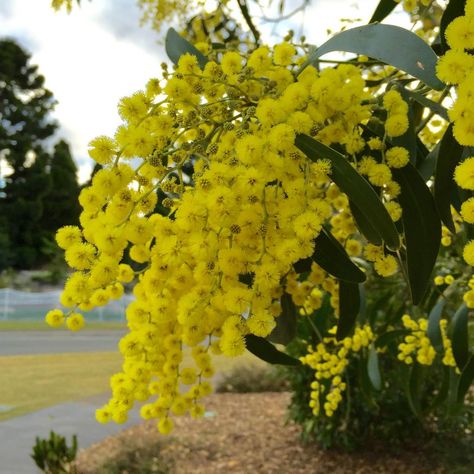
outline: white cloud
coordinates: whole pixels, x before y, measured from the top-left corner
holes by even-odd
[[[127,10],[135,9],[137,31],[120,39],[117,30],[110,29],[110,19],[104,20],[104,2],[100,0],[92,2],[82,2],[82,7],[69,15],[52,11],[48,1],[14,0],[2,21],[2,35],[16,38],[32,55],[32,63],[39,65],[40,71],[46,78],[46,85],[53,93],[58,102],[54,115],[62,126],[59,134],[71,144],[73,155],[80,165],[81,179],[87,178],[91,165],[87,155],[87,143],[95,136],[101,134],[112,134],[119,123],[116,107],[119,98],[143,87],[148,79],[160,73],[160,63],[165,59],[163,48],[156,44],[149,33],[138,27],[139,14],[134,0],[122,1],[117,15],[128,15]],[[146,41],[135,41],[141,30]]]

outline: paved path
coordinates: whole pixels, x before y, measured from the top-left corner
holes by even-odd
[[[50,429],[66,437],[69,443],[73,434],[77,434],[79,447],[84,448],[88,446],[139,422],[140,418],[137,409],[130,413],[129,421],[123,425],[110,424],[102,425],[96,422],[94,416],[95,409],[103,404],[107,400],[105,395],[93,397],[83,401],[65,403],[44,409],[34,413],[0,422],[0,474],[34,474],[39,472],[30,457],[31,450],[36,436],[49,437]]]
[[[77,352],[93,352],[116,351],[118,342],[124,331],[116,330],[102,330],[98,331],[90,330],[73,333],[69,331],[64,331],[53,330],[49,331],[0,331],[0,356],[7,355],[33,354],[50,353]],[[0,473],[3,474],[3,472],[0,465]]]

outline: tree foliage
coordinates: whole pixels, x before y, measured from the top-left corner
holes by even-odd
[[[0,156],[5,163],[6,172],[0,191],[0,238],[4,244],[0,264],[0,270],[9,267],[30,268],[51,258],[44,250],[47,241],[51,241],[57,228],[68,223],[77,223],[79,211],[77,202],[78,190],[75,165],[71,158],[67,144],[63,142],[57,143],[53,156],[47,151],[47,144],[54,135],[57,125],[50,115],[56,103],[52,94],[44,85],[45,79],[38,71],[38,67],[31,64],[29,55],[13,40],[3,39],[0,43],[0,114],[2,119],[0,123]]]
[[[72,310],[49,312],[46,320],[55,327],[65,323],[74,330],[83,322],[76,308],[86,311],[122,294],[124,283],[134,282],[136,300],[126,309],[130,331],[118,345],[125,359],[124,370],[112,377],[112,400],[96,413],[99,421],[124,422],[134,400],[150,400],[142,409],[143,418],[157,418],[160,432],[169,433],[173,427],[172,414],[203,415],[201,400],[211,389],[208,379],[214,374],[211,355],[240,356],[246,349],[267,362],[292,366],[298,420],[328,435],[328,444],[350,426],[360,435],[377,417],[418,421],[421,429],[451,418],[463,427],[470,402],[464,399],[474,376],[469,328],[470,309],[474,308],[474,241],[470,241],[474,222],[474,133],[472,80],[474,76],[474,0],[467,0],[458,16],[458,1],[450,1],[446,9],[436,2],[404,2],[418,31],[377,23],[341,31],[317,48],[291,33],[274,46],[264,46],[251,14],[251,2],[236,1],[243,20],[242,35],[228,34],[227,2],[219,2],[216,12],[202,12],[190,19],[182,34],[170,28],[164,44],[174,69],[164,63],[162,77],[150,79],[143,90],[121,100],[118,108],[123,121],[114,137],[100,136],[90,142],[90,156],[104,167],[81,193],[83,227],[64,227],[56,237],[75,273],[66,285],[61,303]],[[371,21],[381,20],[397,7],[393,2],[380,1]],[[182,367],[183,353],[189,346],[195,368]],[[335,52],[356,54],[345,60],[331,58]],[[145,2],[159,9],[171,6],[169,2]],[[286,355],[271,343],[289,343]],[[138,167],[130,166],[130,159],[138,159]],[[439,41],[439,24],[446,41]]]

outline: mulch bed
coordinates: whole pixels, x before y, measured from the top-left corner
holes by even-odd
[[[246,394],[222,393],[208,397],[206,407],[209,416],[198,420],[183,417],[175,419],[175,429],[170,437],[165,438],[158,433],[154,422],[145,422],[104,440],[79,453],[77,466],[80,474],[100,474],[104,461],[112,458],[127,446],[135,447],[157,445],[158,456],[170,465],[170,473],[177,474],[257,474],[346,474],[363,474],[388,473],[392,474],[433,473],[444,473],[425,453],[413,451],[404,452],[402,456],[391,455],[380,450],[351,454],[321,450],[313,445],[309,446],[302,445],[299,439],[300,427],[286,421],[286,410],[290,395],[286,393],[268,393]]]

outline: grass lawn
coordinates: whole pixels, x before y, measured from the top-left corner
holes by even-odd
[[[117,353],[107,353],[77,353],[34,355],[6,356],[0,357],[0,405],[11,405],[14,409],[4,412],[0,412],[0,420],[14,417],[38,410],[45,407],[102,393],[108,390],[109,375],[120,369],[121,355]]]
[[[29,321],[20,320],[18,321],[9,320],[7,321],[0,321],[0,331],[6,331],[13,330],[17,331],[28,330],[50,330],[48,331],[55,330],[47,325],[43,320]],[[126,322],[88,321],[86,319],[86,324],[83,330],[107,330],[126,329]],[[65,326],[59,329],[62,330],[67,330]]]
[[[122,356],[117,352],[104,352],[102,353],[75,353],[5,356],[0,357],[0,405],[7,405],[15,407],[7,411],[0,411],[0,421],[29,413],[45,407],[94,395],[107,392],[109,388],[109,377],[121,368]],[[232,369],[239,365],[264,364],[248,353],[238,358],[216,357],[214,361],[217,373]],[[185,356],[185,366],[189,356]]]

